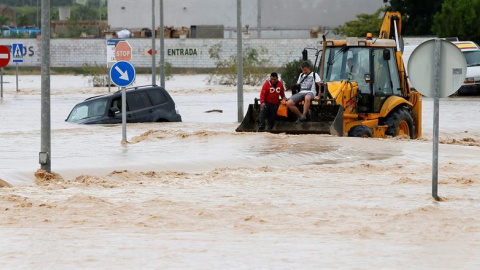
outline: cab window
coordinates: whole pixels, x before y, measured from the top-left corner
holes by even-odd
[[[395,59],[395,54],[392,48],[388,49],[375,49],[373,53],[374,69],[375,70],[373,87],[374,87],[375,96],[380,96],[401,95],[400,82],[399,80],[397,67]],[[384,54],[384,50],[390,50],[390,60],[385,60],[383,56]]]

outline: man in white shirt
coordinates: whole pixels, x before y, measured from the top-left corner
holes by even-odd
[[[309,62],[305,61],[301,65],[302,72],[297,80],[297,84],[300,84],[300,92],[295,94],[290,97],[286,103],[290,110],[295,113],[299,117],[295,123],[303,122],[307,120],[307,114],[312,100],[316,95],[316,85],[320,86],[320,76],[317,74],[311,71],[311,66]],[[304,101],[303,115],[295,105],[301,101]]]

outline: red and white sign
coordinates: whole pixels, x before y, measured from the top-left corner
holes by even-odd
[[[153,51],[152,48],[153,47],[145,47],[144,50],[144,55],[147,56],[151,56]],[[158,50],[155,50],[155,54],[158,54]]]
[[[4,67],[7,66],[10,60],[10,51],[7,46],[1,45],[0,46],[0,67]]]
[[[118,61],[130,61],[132,57],[132,49],[128,42],[126,41],[119,41],[115,48],[115,60]]]

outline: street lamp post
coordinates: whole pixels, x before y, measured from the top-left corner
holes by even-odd
[[[50,0],[42,0],[41,5],[42,12],[41,29],[41,70],[41,149],[39,155],[39,163],[41,164],[41,168],[49,173],[51,172],[51,125],[50,102]]]

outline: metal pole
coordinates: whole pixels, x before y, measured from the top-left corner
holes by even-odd
[[[439,108],[440,86],[441,80],[440,76],[441,70],[440,71],[441,57],[441,48],[442,44],[440,39],[435,39],[434,48],[434,59],[433,63],[434,67],[434,100],[433,139],[433,147],[432,170],[432,196],[435,200],[439,201],[438,192],[438,162],[439,132]]]
[[[397,51],[401,51],[399,39],[397,27],[397,21],[394,20],[394,25],[395,35],[395,39],[397,47]]]
[[[18,92],[18,61],[16,64],[16,92]]]
[[[42,54],[41,56],[42,60],[41,65],[41,151],[39,154],[39,161],[42,169],[50,173],[51,171],[51,128],[50,121],[51,123],[50,106],[50,0],[42,0],[41,3],[42,14],[41,21],[41,42],[42,46],[41,50]]]
[[[238,59],[237,68],[237,95],[238,117],[238,122],[242,122],[243,118],[243,66],[242,43],[242,22],[241,18],[242,14],[241,7],[241,0],[237,0],[237,61]]]
[[[110,94],[111,90],[111,81],[110,72],[108,72],[108,91]],[[107,63],[107,70],[108,68],[108,61]]]
[[[39,9],[38,0],[36,2],[36,8],[37,6],[36,13],[36,25],[38,28],[39,24],[39,17],[38,12],[39,14]]]
[[[102,19],[101,12],[101,8],[102,0],[99,0],[99,14],[98,29],[98,36],[101,37],[101,19],[102,21],[101,17]]]
[[[102,20],[102,0],[99,0],[99,33],[100,35],[98,36],[101,36],[100,23]]]
[[[155,4],[155,0],[152,0],[152,85],[156,85],[156,72],[155,53],[155,9],[154,9],[155,7],[154,2]]]
[[[260,38],[261,38],[261,9],[262,3],[261,5],[261,0],[257,0],[257,37]]]
[[[164,15],[163,0],[160,0],[160,50],[160,85],[165,88],[165,56],[164,51],[165,53],[164,44]]]
[[[126,129],[126,87],[121,87],[122,93],[122,144],[127,142]]]
[[[3,67],[0,67],[0,84],[1,92],[0,90],[1,94],[0,96],[3,100]]]

